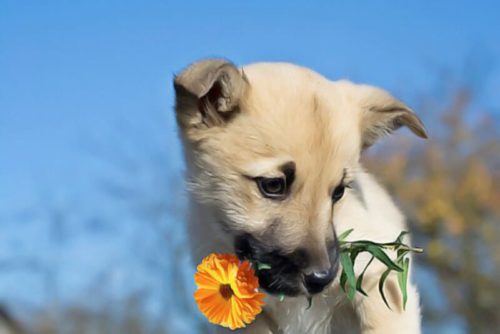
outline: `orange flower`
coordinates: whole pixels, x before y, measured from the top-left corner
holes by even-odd
[[[225,254],[210,254],[198,265],[195,280],[198,290],[193,294],[200,310],[208,319],[212,323],[233,329],[244,327],[255,319],[256,315],[262,311],[263,299],[265,295],[256,291],[259,285],[253,269],[249,261],[242,261],[241,263],[235,255]]]

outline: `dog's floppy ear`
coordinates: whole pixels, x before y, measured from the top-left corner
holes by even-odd
[[[177,118],[179,123],[183,129],[198,129],[224,125],[230,119],[239,111],[239,103],[248,85],[247,81],[243,74],[231,62],[220,59],[207,59],[195,63],[191,65],[181,73],[174,78],[174,86],[176,94],[176,108]]]
[[[358,96],[361,107],[361,114],[360,121],[362,141],[362,148],[364,149],[372,145],[381,137],[398,129],[403,126],[407,127],[417,136],[423,138],[427,138],[427,134],[423,124],[416,114],[406,105],[392,96],[384,90],[369,86],[359,85],[356,89],[356,95]]]

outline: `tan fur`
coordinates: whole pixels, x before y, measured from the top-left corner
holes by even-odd
[[[384,190],[362,168],[359,161],[361,151],[375,142],[381,135],[405,125],[420,136],[425,137],[423,126],[410,109],[381,90],[367,86],[359,86],[346,81],[333,82],[308,69],[285,63],[262,63],[243,67],[238,74],[225,61],[217,60],[215,64],[207,62],[195,64],[176,78],[177,113],[185,149],[188,181],[193,194],[189,222],[193,258],[196,263],[211,252],[233,252],[231,230],[265,235],[270,243],[290,252],[301,246],[313,254],[318,266],[329,256],[325,253],[325,236],[334,229],[339,233],[349,228],[355,228],[352,237],[383,241],[394,239],[405,226],[403,217]],[[312,309],[306,310],[305,297],[288,298],[281,303],[269,295],[267,304],[258,321],[242,331],[250,333],[317,333],[344,332],[349,328],[367,333],[420,333],[419,294],[411,284],[406,312],[401,309],[399,292],[394,288],[394,278],[390,278],[387,289],[396,310],[390,311],[384,305],[377,290],[376,281],[384,268],[373,265],[364,285],[370,297],[357,297],[353,305],[348,304],[339,288],[337,279],[322,295],[315,296]],[[296,163],[296,178],[291,198],[277,202],[263,198],[251,178],[261,176],[280,176],[278,167],[288,160]],[[332,208],[331,191],[343,178],[345,170],[348,180],[355,180],[358,189],[348,190],[342,199]],[[225,72],[219,66],[228,66],[230,73],[221,84],[222,92],[216,102],[204,96],[220,74]],[[362,256],[356,267],[357,272],[368,259]]]

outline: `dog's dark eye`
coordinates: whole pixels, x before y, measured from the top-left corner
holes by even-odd
[[[258,187],[263,196],[274,199],[279,199],[283,198],[286,194],[286,182],[284,178],[266,178],[260,177],[256,179]]]
[[[345,190],[345,186],[341,184],[342,185],[338,185],[334,190],[332,195],[332,199],[334,203],[341,199],[344,194]]]

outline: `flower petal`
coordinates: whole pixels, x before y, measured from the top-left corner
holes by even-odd
[[[265,295],[257,291],[258,285],[258,280],[249,261],[244,261],[240,262],[236,256],[229,254],[211,254],[204,259],[197,268],[197,272],[195,275],[195,281],[198,288],[194,295],[196,301],[201,312],[208,318],[209,322],[233,329],[244,327],[255,319],[256,315],[262,312],[263,299]],[[225,289],[221,293],[221,286],[229,285],[230,290]]]

